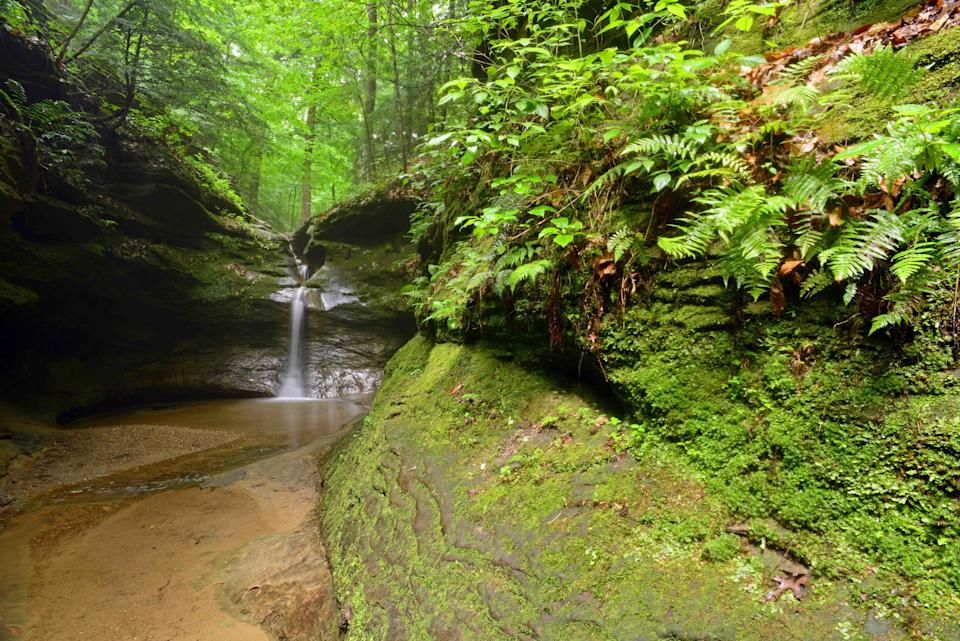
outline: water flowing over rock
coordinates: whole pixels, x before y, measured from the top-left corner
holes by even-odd
[[[277,395],[282,398],[302,398],[306,397],[302,359],[303,348],[301,339],[302,335],[307,302],[306,302],[308,290],[304,284],[308,275],[308,270],[306,266],[301,266],[298,273],[300,285],[291,299],[290,328],[290,338],[285,369],[282,376],[280,388]]]

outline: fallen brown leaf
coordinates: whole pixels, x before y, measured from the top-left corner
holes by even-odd
[[[779,270],[780,276],[786,276],[790,274],[798,267],[804,264],[804,260],[787,260],[780,266]]]
[[[772,579],[778,584],[777,588],[768,592],[765,597],[764,601],[767,602],[778,600],[782,594],[788,590],[792,592],[796,599],[801,600],[806,592],[805,587],[809,579],[809,575],[785,573],[786,577],[777,576]]]

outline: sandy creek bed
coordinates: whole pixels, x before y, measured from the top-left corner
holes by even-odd
[[[39,641],[231,641],[328,638],[338,623],[325,556],[314,519],[319,489],[318,459],[366,409],[362,399],[355,401],[221,401],[101,417],[68,430],[40,455],[15,468],[6,482],[17,501],[17,510],[0,516],[0,640]]]

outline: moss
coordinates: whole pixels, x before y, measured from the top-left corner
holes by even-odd
[[[811,0],[806,2],[787,5],[782,12],[780,19],[772,28],[757,27],[746,33],[729,32],[734,42],[734,50],[750,54],[761,54],[768,50],[802,46],[813,38],[826,36],[836,32],[851,31],[863,25],[884,22],[896,22],[911,8],[919,3],[915,0],[858,0],[854,2],[847,0]],[[709,0],[698,3],[694,21],[702,25],[718,24],[725,4],[719,0]],[[712,35],[711,40],[720,38]]]
[[[854,586],[817,578],[814,595],[799,608],[762,603],[767,584],[756,560],[729,552],[731,537],[723,532],[734,516],[713,484],[672,447],[651,436],[633,458],[619,454],[609,446],[621,427],[588,401],[568,391],[547,375],[499,360],[485,347],[445,344],[435,345],[417,336],[395,356],[365,425],[338,449],[326,466],[323,525],[338,593],[354,613],[347,640],[394,638],[487,640],[527,638],[627,639],[652,638],[770,639],[786,628],[801,629],[816,639],[857,638],[867,616],[845,604]],[[691,397],[729,396],[722,382],[706,391],[683,390]],[[658,400],[666,415],[681,416],[682,404]],[[634,329],[631,345],[639,351],[646,338]],[[700,365],[706,349],[691,357]],[[695,373],[678,373],[678,382]]]
[[[711,326],[697,327],[677,322],[677,313],[657,302],[628,309],[621,319],[608,325],[601,339],[610,379],[649,437],[683,456],[704,479],[705,488],[738,517],[772,518],[793,531],[781,543],[823,576],[858,576],[871,566],[884,587],[870,593],[882,607],[896,608],[902,616],[954,621],[958,606],[957,553],[953,543],[960,532],[960,510],[956,496],[960,481],[960,407],[957,380],[943,369],[950,361],[934,326],[920,330],[909,351],[899,354],[878,343],[851,341],[833,327],[842,310],[821,304],[790,311],[778,322],[762,316],[747,316],[736,332]],[[910,600],[890,599],[889,591],[907,585]],[[704,313],[715,313],[710,301],[703,301]],[[674,279],[663,279],[670,288]]]
[[[895,115],[892,108],[896,104],[926,104],[944,106],[955,100],[960,89],[960,28],[952,27],[931,36],[918,39],[903,48],[900,53],[914,59],[917,67],[924,70],[917,82],[905,88],[903,94],[895,97],[878,97],[861,88],[852,88],[853,94],[845,103],[848,107],[836,109],[820,129],[820,137],[827,143],[846,142],[863,138],[873,133],[883,131]]]
[[[717,562],[729,561],[734,558],[740,551],[741,547],[739,537],[731,534],[724,534],[706,541],[703,545],[702,550],[702,557],[708,561]]]

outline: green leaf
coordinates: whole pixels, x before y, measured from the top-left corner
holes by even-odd
[[[605,144],[609,143],[613,139],[620,136],[622,133],[622,129],[616,127],[605,130],[602,137]]]
[[[441,97],[438,104],[441,106],[460,99],[466,94],[462,91],[455,91],[446,94]]]
[[[683,20],[687,19],[687,15],[684,7],[678,4],[671,4],[666,7],[667,12]]]
[[[960,143],[941,143],[941,148],[949,157],[955,161],[960,162]]]
[[[672,182],[672,176],[668,173],[660,173],[655,175],[653,179],[653,192],[660,192]]]
[[[735,21],[735,26],[738,30],[746,32],[751,30],[753,26],[754,22],[754,18],[748,15],[744,15]]]
[[[426,144],[429,146],[436,146],[443,142],[449,139],[454,134],[450,133],[447,133],[440,135],[430,139]]]
[[[852,282],[847,285],[844,293],[843,298],[844,305],[849,305],[852,301],[856,294],[858,290],[858,286],[856,282]]]
[[[875,138],[875,139],[849,147],[832,157],[836,161],[840,161],[869,153],[886,142],[884,138]]]
[[[897,113],[903,116],[917,116],[930,114],[932,112],[932,108],[926,105],[912,104],[908,104],[904,105],[898,105],[893,107],[893,110]]]

